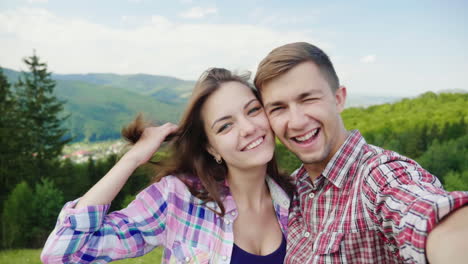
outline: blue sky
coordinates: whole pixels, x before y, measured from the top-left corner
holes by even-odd
[[[261,1],[205,1],[185,0],[163,1],[135,0],[83,0],[79,1],[63,0],[1,0],[0,5],[0,66],[18,70],[24,68],[20,58],[30,55],[34,48],[54,73],[79,73],[98,72],[159,74],[194,80],[206,69],[214,66],[243,71],[248,70],[254,72],[259,61],[273,48],[290,42],[305,41],[315,44],[325,50],[331,57],[343,85],[347,86],[349,93],[376,95],[414,96],[427,91],[437,91],[449,89],[467,89],[468,63],[468,1]]]

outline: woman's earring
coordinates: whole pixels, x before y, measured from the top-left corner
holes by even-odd
[[[220,157],[219,159],[216,157],[214,157],[214,158],[218,164],[221,164],[222,163],[222,159]]]

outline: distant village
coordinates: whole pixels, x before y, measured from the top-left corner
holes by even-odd
[[[112,154],[118,155],[122,153],[126,145],[125,141],[118,140],[113,141],[109,141],[90,143],[80,142],[71,144],[66,146],[63,151],[63,155],[59,158],[62,160],[69,159],[75,163],[80,163],[87,162],[89,159],[98,160],[105,158]]]

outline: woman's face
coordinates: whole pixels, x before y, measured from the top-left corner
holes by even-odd
[[[202,109],[202,117],[209,144],[208,151],[214,156],[222,158],[229,168],[244,169],[266,165],[272,159],[274,151],[274,137],[269,125],[269,123],[262,106],[249,87],[239,82],[232,82],[222,83],[219,89],[209,96]]]

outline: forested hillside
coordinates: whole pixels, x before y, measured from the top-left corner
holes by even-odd
[[[193,81],[185,81],[170,77],[145,75],[86,74],[88,75],[52,75],[56,82],[55,92],[58,98],[66,101],[64,115],[70,116],[64,126],[69,130],[67,137],[71,136],[74,142],[81,141],[99,141],[119,138],[121,128],[130,121],[140,112],[145,113],[148,118],[156,123],[171,122],[177,122],[193,86]],[[10,83],[17,83],[19,73],[5,68],[4,72]]]
[[[118,138],[123,125],[129,122],[139,112],[143,112],[151,119],[160,123],[165,122],[176,122],[180,116],[182,105],[166,103],[150,97],[126,90],[100,85],[94,85],[78,81],[57,81],[56,93],[59,98],[66,100],[65,109],[64,114],[71,114],[65,125],[68,129],[74,141],[98,141]]]

